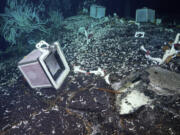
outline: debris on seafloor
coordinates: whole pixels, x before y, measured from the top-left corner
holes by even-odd
[[[162,68],[157,66],[153,67],[151,67],[140,73],[135,73],[131,75],[124,80],[120,83],[116,83],[112,84],[112,87],[117,91],[121,92],[121,94],[117,95],[116,96],[116,106],[118,110],[121,115],[133,113],[133,112],[137,111],[140,107],[144,106],[148,106],[152,108],[154,107],[154,106],[153,102],[157,100],[156,98],[150,98],[152,97],[146,94],[147,93],[152,93],[153,90],[153,93],[158,96],[158,95],[168,97],[166,96],[171,96],[175,97],[180,94],[180,76],[179,74]],[[131,87],[125,87],[127,86],[127,81],[131,81],[129,83]],[[139,80],[132,83],[132,78],[134,81],[134,79]],[[126,83],[123,83],[123,81],[126,82]]]
[[[109,85],[111,84],[109,78],[110,74],[105,74],[105,71],[99,67],[97,68],[99,69],[92,71],[87,72],[90,74],[100,75],[98,76],[104,77],[105,82]]]
[[[84,70],[80,68],[82,67],[78,66],[74,66],[74,73],[82,73],[86,74],[88,73]]]
[[[110,74],[108,74],[106,75],[104,70],[99,67],[98,68],[97,70],[90,70],[89,72],[82,69],[81,68],[80,66],[74,66],[74,73],[83,73],[88,75],[91,74],[95,74],[93,75],[104,77],[105,82],[109,85],[110,85],[110,81],[109,78]]]
[[[106,83],[110,85],[111,83],[109,79],[110,74],[107,74],[104,78]]]
[[[99,66],[97,70],[92,70],[88,72],[91,74],[93,74],[98,75],[102,77],[105,75],[104,70],[102,70]]]
[[[179,56],[178,53],[180,53],[180,50],[176,50],[175,48],[175,44],[177,47],[177,43],[178,45],[180,41],[179,40],[180,34],[179,32],[176,36],[175,40],[171,47],[171,49],[169,49],[165,50],[165,52],[163,56],[163,58],[157,58],[150,56],[149,51],[144,48],[144,46],[141,46],[140,49],[141,50],[145,52],[146,52],[145,57],[148,58],[148,59],[153,61],[154,62],[159,64],[160,65],[166,62],[167,64],[172,58],[176,58],[174,57]]]
[[[148,50],[146,50],[144,46],[141,46],[140,49],[141,50],[145,52],[145,54],[146,52],[145,57],[151,60],[155,63],[161,63],[162,61],[162,59],[161,58],[157,58],[151,57]]]
[[[115,90],[122,93],[118,95],[116,95],[116,99],[115,103],[119,114],[123,115],[132,113],[137,110],[141,107],[145,105],[153,106],[151,104],[152,100],[147,96],[146,97],[142,91],[141,92],[142,88],[142,80],[140,80],[136,78],[137,80],[135,82],[131,82],[131,81],[127,79],[126,81],[130,81],[128,82],[127,82],[123,85],[119,83],[122,86],[119,86],[120,88],[117,90]],[[118,83],[116,83],[113,87],[114,87],[116,84],[118,88]]]
[[[149,82],[148,89],[152,90],[158,94],[163,95],[167,95],[180,94],[180,75],[177,73],[164,69],[160,67],[152,67],[146,70],[147,71],[149,75],[148,76]]]
[[[136,32],[135,35],[136,38],[144,38],[145,32]]]
[[[118,109],[119,113],[119,114],[124,115],[124,114],[128,114],[132,113],[142,106],[146,105],[150,105],[151,101],[152,102],[150,98],[144,95],[144,93],[142,93],[136,89],[134,89],[130,91],[125,95],[127,96],[122,97],[122,95],[117,95],[116,105]]]
[[[102,70],[99,66],[97,70],[93,70],[89,71],[89,72],[84,70],[79,66],[74,66],[74,73],[79,73],[77,72],[87,74],[93,74],[101,76],[101,77],[105,76],[104,70]]]

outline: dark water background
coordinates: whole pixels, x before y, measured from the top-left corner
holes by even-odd
[[[97,4],[102,5],[106,7],[106,15],[112,15],[115,13],[117,13],[119,17],[127,18],[130,19],[134,19],[135,15],[136,9],[144,7],[147,7],[155,10],[156,12],[156,18],[161,18],[163,21],[163,23],[168,23],[173,24],[175,21],[177,25],[180,21],[180,9],[178,4],[177,4],[179,0],[127,0],[95,0],[97,1],[91,0],[42,0],[28,0],[27,3],[32,3],[34,7],[36,7],[42,3],[43,3],[45,9],[41,14],[40,12],[40,17],[45,21],[48,17],[48,13],[53,10],[57,10],[61,12],[64,18],[77,15],[77,14],[81,13],[82,9],[85,8],[89,10],[90,5],[93,4]],[[0,55],[0,59],[4,59],[2,57],[7,49],[10,49],[6,52],[10,54],[9,50],[13,50],[8,48],[12,45],[10,43],[4,39],[2,30],[3,26],[3,20],[0,16]],[[34,38],[31,33],[31,36],[27,36],[23,35],[24,36],[20,37],[23,41],[16,43],[16,45],[26,47],[23,45],[26,44],[29,40]],[[5,12],[6,4],[7,0],[1,0],[0,9],[0,13],[4,13]],[[49,34],[52,38],[54,35],[50,33],[51,34]],[[48,39],[47,35],[46,37],[46,41]],[[41,38],[45,38],[43,37],[40,35]],[[21,48],[23,47],[20,47],[17,49]],[[11,54],[10,57],[12,57]]]

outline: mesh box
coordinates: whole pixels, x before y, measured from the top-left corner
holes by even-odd
[[[136,22],[149,22],[154,23],[155,21],[155,11],[151,9],[145,8],[141,8],[143,9],[137,9],[136,12]]]
[[[91,5],[90,10],[90,16],[94,18],[100,18],[105,17],[105,14],[106,8],[102,6],[96,5]]]
[[[38,48],[34,50],[26,56],[18,63],[18,67],[30,86],[33,88],[35,88],[42,87],[40,88],[47,87],[53,87],[56,89],[60,88],[64,80],[68,74],[70,70],[63,53],[57,42],[56,42],[52,45],[51,46],[44,41],[40,41],[36,46]],[[47,46],[44,48],[42,48],[42,46]]]

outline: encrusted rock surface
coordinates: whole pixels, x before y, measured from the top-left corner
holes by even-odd
[[[180,94],[180,74],[175,73],[159,67],[154,67],[150,68],[146,71],[149,73],[150,87],[149,89],[153,90],[159,94],[165,95],[169,95]]]
[[[52,88],[40,89],[31,89],[17,69],[17,62],[24,56],[19,56],[17,60],[12,59],[1,63],[0,70],[0,134],[4,135],[21,134],[29,134],[34,135],[39,134],[48,135],[52,134],[77,135],[113,135],[131,135],[138,134],[155,135],[176,135],[180,134],[180,105],[179,84],[177,81],[179,74],[170,72],[169,70],[179,72],[178,65],[176,62],[177,58],[173,59],[170,63],[161,65],[161,67],[146,59],[140,50],[140,46],[143,45],[149,50],[152,56],[162,58],[163,54],[162,47],[170,41],[173,41],[179,30],[175,28],[169,29],[164,26],[157,26],[153,24],[137,24],[132,21],[130,21],[116,17],[108,17],[98,20],[85,16],[74,16],[65,20],[61,30],[58,34],[60,43],[69,64],[72,69],[59,91]],[[110,74],[111,85],[107,85],[103,77],[92,74],[74,73],[73,68],[74,64],[80,66],[86,71],[95,70],[99,67],[105,70],[105,74]],[[124,115],[120,115],[117,103],[117,98],[121,102],[129,104],[132,108],[129,112]],[[136,99],[123,101],[128,95],[134,93],[142,102],[146,96],[148,100],[142,104],[133,103]],[[145,38],[134,38],[135,31],[145,31]],[[156,85],[166,92],[159,94],[153,86]],[[170,91],[170,95],[166,93]]]

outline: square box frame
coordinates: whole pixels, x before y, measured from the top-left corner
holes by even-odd
[[[58,42],[55,42],[53,45],[55,49],[55,52],[57,52],[59,59],[60,57],[61,63],[62,65],[63,63],[64,70],[62,70],[62,71],[56,79],[53,78],[52,74],[48,68],[47,63],[46,65],[46,60],[48,57],[48,56],[52,54],[52,50],[51,49],[47,49],[51,46],[44,41],[40,41],[36,46],[38,48],[29,54],[32,54],[34,52],[38,53],[37,56],[35,56],[34,60],[28,63],[23,62],[23,61],[25,58],[19,62],[18,67],[25,78],[30,86],[32,87],[30,88],[47,87],[54,87],[55,89],[59,89],[67,76],[69,74],[70,70],[69,66],[66,60],[63,52],[61,48],[60,47]],[[35,64],[39,65],[37,66],[39,70],[38,69],[38,74],[40,71],[40,75],[42,75],[42,80],[44,77],[46,84],[40,85],[33,85],[32,80],[30,80],[26,73],[23,69],[23,67],[28,66],[33,66],[31,65]],[[42,48],[45,44],[46,48]]]

